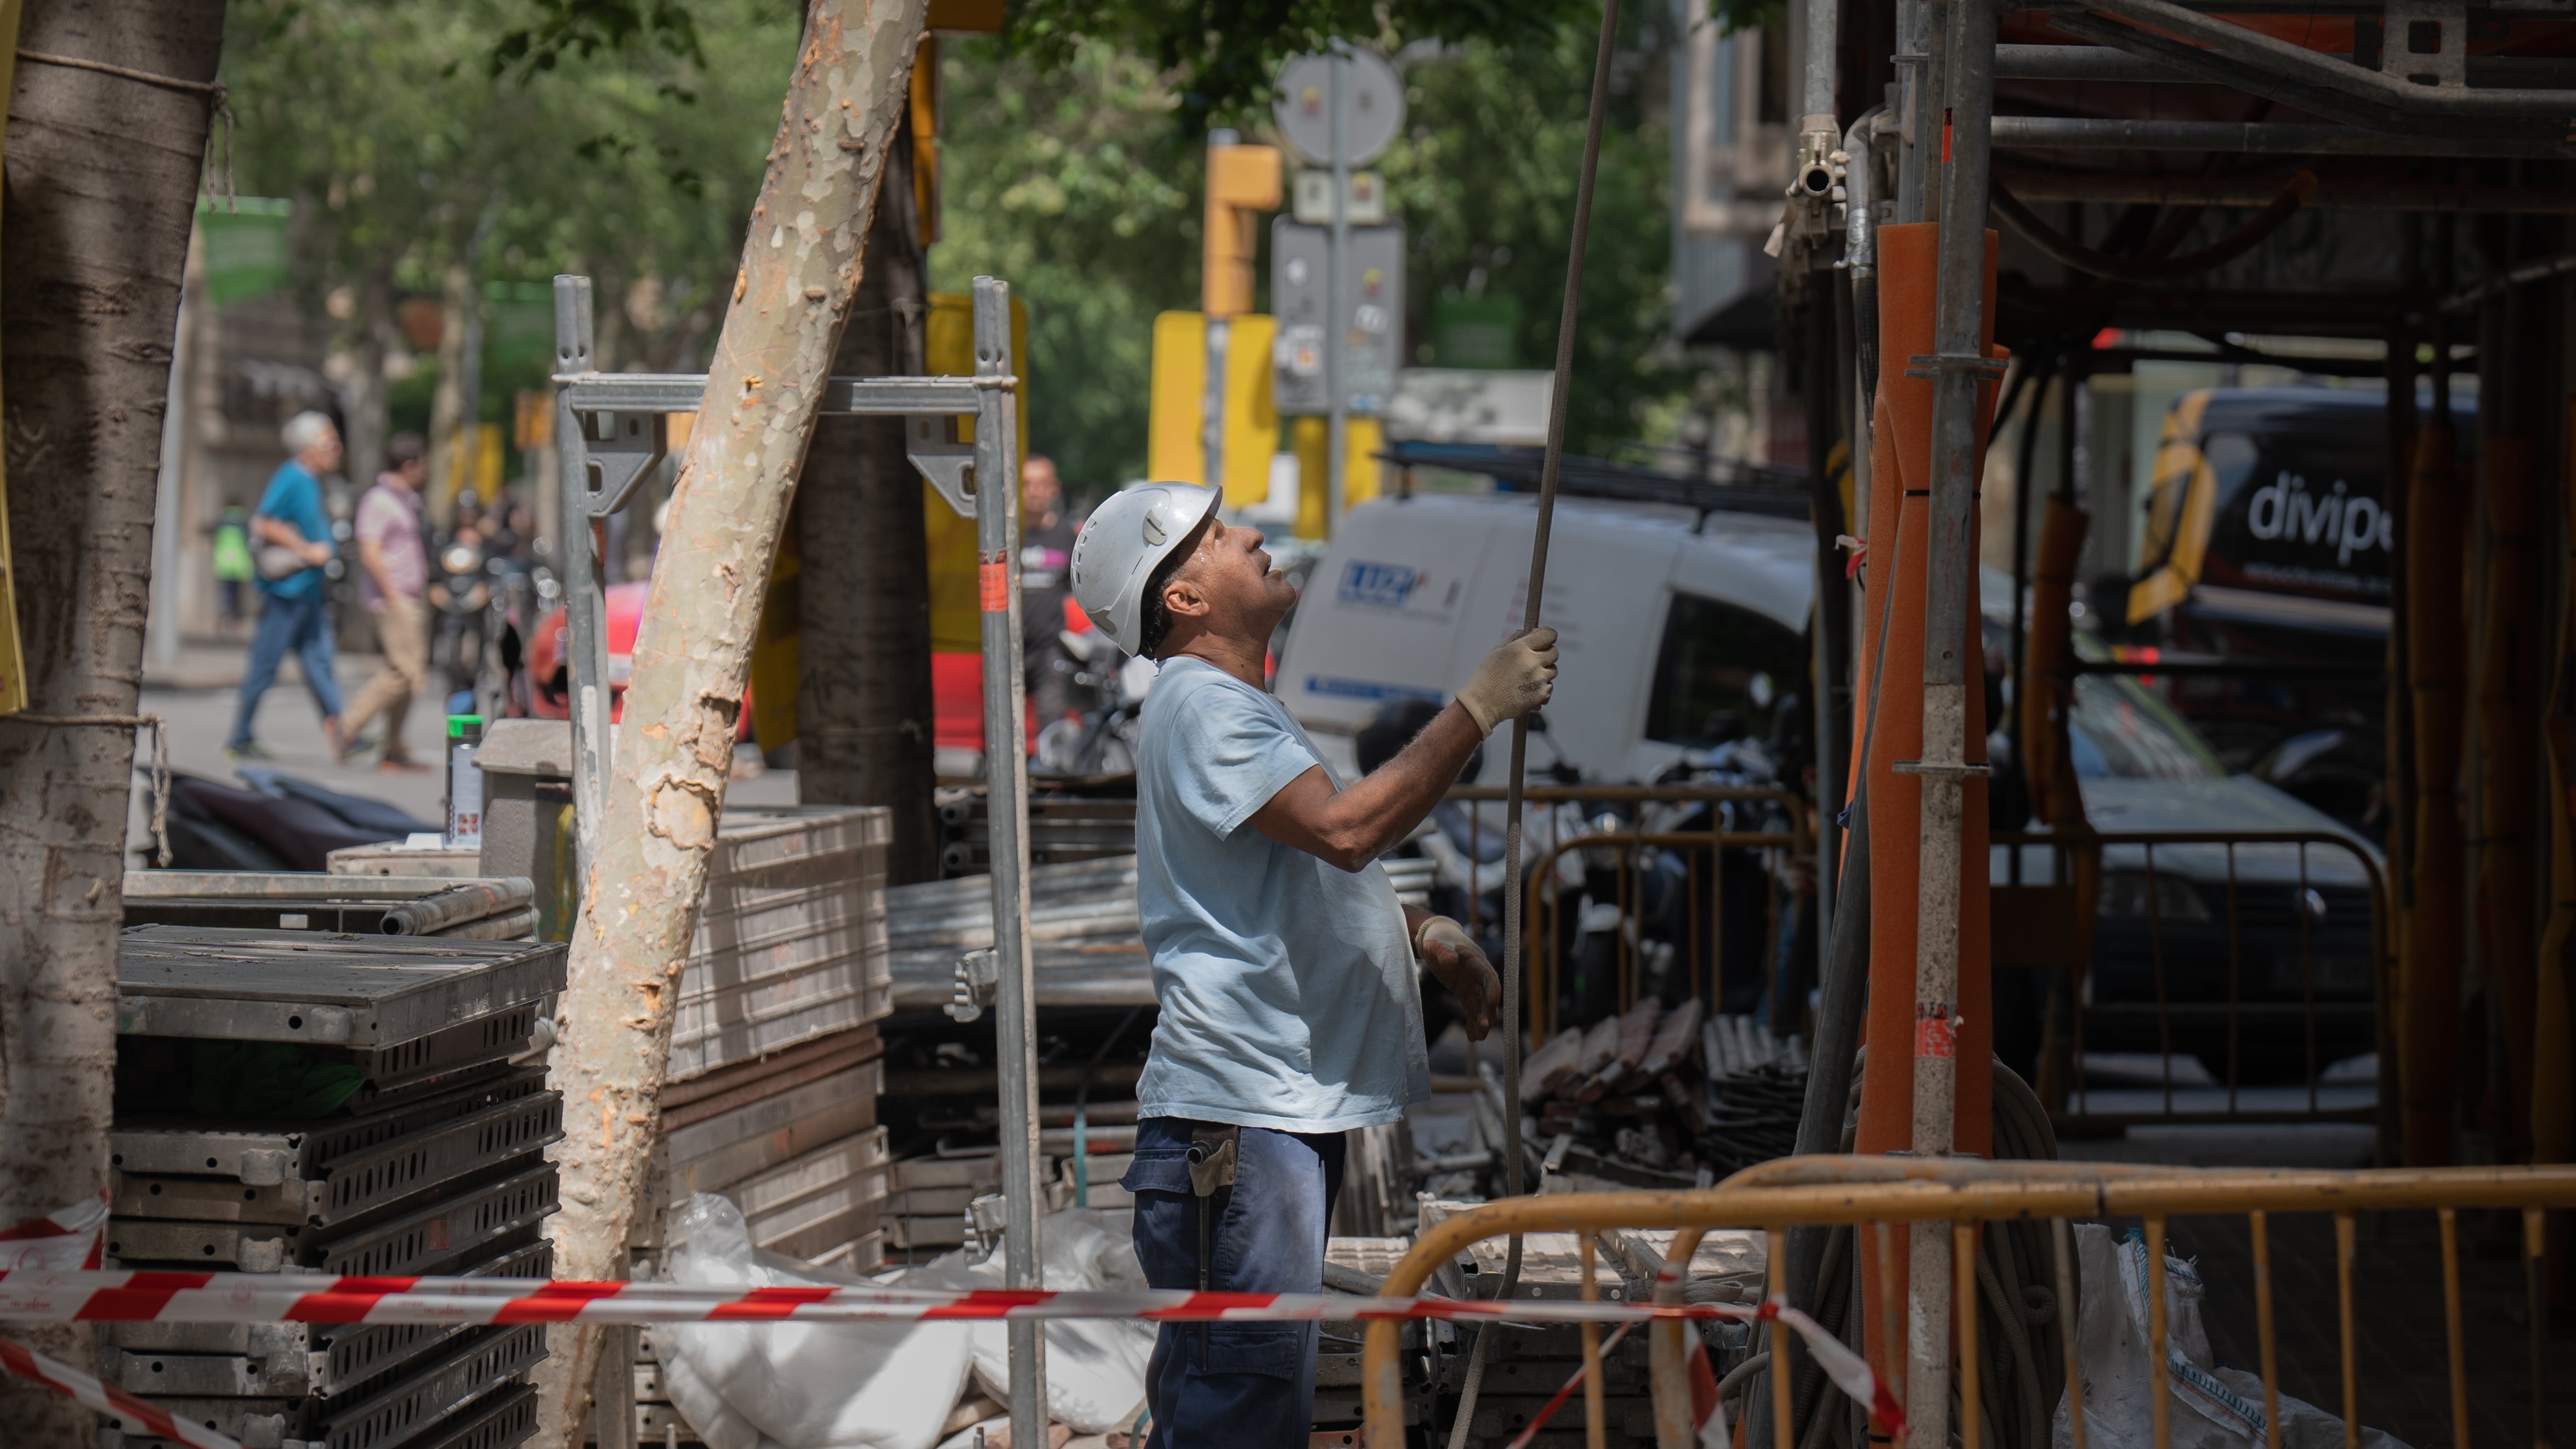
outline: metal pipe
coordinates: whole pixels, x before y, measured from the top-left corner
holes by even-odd
[[[1796,186],[1811,204],[1822,205],[1829,199],[1835,181],[1832,157],[1839,138],[1836,78],[1840,0],[1803,0],[1801,13],[1804,23],[1803,85]]]
[[[2576,94],[2548,89],[2478,89],[2421,86],[2164,0],[2050,0],[2051,9],[2109,14],[2204,48],[2209,54],[2260,68],[2267,75],[2307,82],[2394,112],[2387,119],[2394,126],[2416,117],[2462,117],[2545,120],[2562,124],[2576,104]]]
[[[1949,80],[1943,117],[1932,427],[1920,761],[1895,767],[1921,776],[1920,834],[1911,1149],[1916,1156],[1941,1157],[1955,1150],[1956,1030],[1960,1012],[1964,808],[1971,767],[1966,759],[1965,658],[1980,449],[1978,409],[1984,380],[1993,368],[1982,341],[1995,19],[1989,0],[1947,0]],[[1912,1420],[1921,1443],[1946,1442],[1953,1310],[1972,1313],[1974,1301],[1953,1305],[1939,1226],[1919,1223],[1913,1231],[1909,1322]]]
[[[979,388],[974,471],[981,610],[984,748],[990,839],[990,881],[999,980],[996,1001],[996,1062],[999,1076],[1000,1162],[1006,1210],[1005,1254],[1006,1286],[1032,1289],[1040,1286],[1033,965],[1025,884],[1030,867],[1027,833],[1027,772],[1020,570],[1015,363],[1011,343],[1008,284],[992,277],[977,277],[972,291],[976,381]],[[1008,1328],[1011,1424],[1014,1443],[1043,1444],[1047,1428],[1043,1338],[1036,1323],[1013,1321]]]
[[[1327,318],[1324,341],[1328,411],[1326,536],[1334,534],[1346,502],[1347,409],[1344,394],[1346,367],[1345,342],[1351,319],[1345,296],[1349,238],[1346,204],[1349,182],[1343,97],[1349,70],[1347,42],[1335,41],[1328,62],[1328,112],[1332,158],[1333,199],[1327,282]]]
[[[1574,339],[1620,0],[1603,0],[1558,328],[1548,424],[1534,522],[1531,558],[1525,586],[1524,633],[1539,626],[1548,549],[1570,397]],[[1505,793],[1505,909],[1503,989],[1505,1190],[1515,1197],[1525,1192],[1526,1160],[1521,1133],[1522,1057],[1525,1046],[1523,917],[1528,889],[1522,872],[1528,724],[1526,717],[1513,719]],[[1452,1445],[1463,1445],[1496,1331],[1491,1326],[1480,1328],[1452,1436]],[[1368,1433],[1369,1449],[1401,1449],[1403,1429],[1373,1416]],[[1524,1244],[1516,1235],[1509,1244],[1500,1294],[1509,1297],[1518,1283]],[[1369,1395],[1400,1392],[1391,1362],[1382,1377],[1370,1377],[1363,1387]],[[1338,469],[1341,442],[1338,431],[1332,442]]]
[[[2279,182],[2256,179],[2208,179],[2180,176],[2082,174],[2017,169],[1997,172],[1996,180],[2025,202],[2180,205],[2258,208],[2270,204],[2281,193]],[[2301,209],[2411,211],[2549,215],[2576,214],[2576,188],[2463,186],[2432,183],[2343,183],[2323,180],[2301,200]]]
[[[2103,44],[2006,44],[1998,47],[1997,79],[2176,85],[2217,85],[2221,83]],[[2536,88],[2576,81],[2576,68],[2555,57],[2472,56],[2467,59],[2467,80],[2473,90],[2516,86]],[[2250,13],[2229,5],[2222,10],[2228,14]]]
[[[1938,83],[1934,35],[1929,13],[1931,0],[1896,0],[1897,52],[1890,58],[1899,80],[1899,146],[1896,185],[1896,219],[1900,224],[1923,221],[1926,205],[1926,138]]]
[[[568,389],[558,389],[556,431],[561,516],[556,525],[567,627],[567,703],[573,744],[572,781],[578,873],[585,880],[595,854],[609,762],[610,700],[602,694],[608,679],[603,578],[592,527],[586,417],[574,409]],[[595,371],[593,284],[588,276],[558,275],[554,281],[557,376]]]
[[[2002,149],[2103,150],[2167,150],[2272,154],[2479,157],[2560,157],[2571,153],[2567,143],[2546,140],[2462,139],[2435,136],[2382,134],[2343,125],[2005,116],[1993,119],[1992,144]]]

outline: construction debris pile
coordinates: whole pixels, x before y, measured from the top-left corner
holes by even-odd
[[[557,1209],[557,1178],[544,1149],[562,1136],[562,1098],[549,1088],[534,1037],[546,1001],[564,988],[566,947],[555,944],[148,925],[126,931],[118,959],[119,1043],[107,1253],[113,1267],[383,1275],[550,1276],[552,1260],[542,1221]],[[101,1327],[101,1376],[191,1422],[272,1449],[427,1449],[515,1443],[534,1426],[535,1394],[524,1376],[546,1353],[542,1326],[131,1323]],[[111,1436],[109,1443],[137,1449],[158,1441]]]
[[[1136,902],[1136,858],[1130,853],[1033,867],[1026,880],[1037,1007],[1152,1005],[1154,998]],[[886,899],[895,1010],[937,1010],[957,1000],[959,958],[993,946],[990,877],[969,876],[888,889]],[[1425,905],[1434,867],[1429,860],[1387,859],[1381,863],[1405,904]]]
[[[1749,1016],[1706,1016],[1696,997],[1671,1008],[1648,996],[1625,1012],[1582,1028],[1569,1028],[1530,1054],[1523,1063],[1524,1148],[1530,1180],[1564,1190],[1704,1187],[1748,1165],[1790,1153],[1803,1100],[1807,1064],[1801,1039],[1774,1037]],[[1497,1196],[1502,1193],[1503,1106],[1500,1076],[1490,1061],[1479,1064],[1475,1091],[1441,1093],[1411,1114],[1417,1168],[1428,1190],[1443,1198]]]

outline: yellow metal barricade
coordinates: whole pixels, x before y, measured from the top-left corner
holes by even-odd
[[[2390,898],[2382,864],[2366,845],[2329,831],[2109,831],[2068,838],[2040,832],[1996,832],[1994,882],[1999,891],[2078,880],[2071,857],[2089,851],[2100,857],[2098,917],[2091,942],[2050,943],[2065,958],[2031,962],[2059,968],[2039,1080],[2056,1124],[2073,1132],[2143,1124],[2354,1121],[2393,1127],[2396,1057],[2389,1035],[2394,956]],[[2153,1053],[2163,1066],[2153,1101],[2097,1102],[2086,1084],[2084,1053],[2106,1041]],[[2296,1063],[2304,1092],[2246,1086],[2250,1029],[2254,1043]],[[2320,1079],[2331,1059],[2375,1052],[2374,1101],[2349,1101],[2361,1080],[2330,1086]],[[2176,1080],[2173,1063],[2211,1040],[2223,1090]],[[2011,922],[1997,910],[1997,964],[2032,953],[2008,952]],[[2223,985],[2216,993],[2176,990],[2176,976],[2208,982],[2223,967]]]
[[[1516,1233],[1571,1232],[1585,1237],[1617,1229],[1678,1229],[1657,1285],[1656,1302],[1679,1302],[1683,1272],[1706,1229],[1755,1229],[1767,1233],[1770,1290],[1775,1303],[1784,1297],[1785,1240],[1791,1227],[1951,1223],[1959,1302],[1974,1302],[1976,1244],[1985,1224],[2025,1220],[2141,1218],[2148,1261],[2162,1265],[2170,1217],[2245,1214],[2252,1250],[2268,1449],[2279,1449],[2280,1397],[2268,1239],[2270,1214],[2328,1213],[2334,1216],[2345,1444],[2360,1445],[2354,1257],[2359,1213],[2430,1210],[2439,1216],[2453,1445],[2468,1445],[2469,1414],[2457,1224],[2463,1209],[2519,1213],[2529,1312],[2534,1444],[2547,1442],[2542,1214],[2576,1206],[2576,1166],[2364,1170],[2196,1169],[2114,1164],[1820,1156],[1776,1160],[1703,1191],[1578,1193],[1523,1197],[1469,1209],[1429,1227],[1388,1274],[1379,1292],[1394,1299],[1413,1296],[1436,1269],[1479,1240]],[[1396,1321],[1368,1322],[1363,1353],[1363,1391],[1369,1449],[1402,1449],[1403,1406]],[[1658,1442],[1667,1449],[1694,1444],[1685,1371],[1688,1323],[1675,1317],[1655,1323],[1651,1359]],[[2165,1273],[2147,1273],[2153,1445],[2168,1449],[2170,1440]],[[1977,1314],[1959,1314],[1957,1365],[1963,1398],[1958,1428],[1964,1449],[1979,1449]],[[1792,1418],[1789,1355],[1774,1352],[1769,1366],[1778,1449],[1789,1449]],[[1596,1333],[1583,1337],[1587,1385],[1602,1382]],[[2060,1301],[2065,1302],[2070,1253],[2062,1226],[2057,1238]],[[2073,1444],[2084,1445],[2082,1395],[2072,1406]],[[1881,1380],[1902,1385],[1902,1365],[1878,1364]],[[1601,1418],[1591,1413],[1590,1443],[1602,1444]],[[2067,1335],[2071,1383],[2074,1336]]]
[[[1782,968],[1778,952],[1782,872],[1812,868],[1814,853],[1809,806],[1792,792],[1772,787],[1702,785],[1574,785],[1528,787],[1524,795],[1531,809],[1552,811],[1559,804],[1708,805],[1710,828],[1681,831],[1647,829],[1642,815],[1633,829],[1574,834],[1525,855],[1523,928],[1529,1046],[1533,1050],[1558,1031],[1556,985],[1562,974],[1564,888],[1557,871],[1561,860],[1576,851],[1608,852],[1620,858],[1616,903],[1624,922],[1638,906],[1640,879],[1653,852],[1672,851],[1684,860],[1687,909],[1683,940],[1672,942],[1713,1014],[1719,998],[1725,920],[1723,866],[1727,851],[1754,851],[1765,874],[1764,969],[1775,974]],[[1461,786],[1449,792],[1445,799],[1466,808],[1471,840],[1479,837],[1487,809],[1499,819],[1506,791],[1498,786]],[[1632,1006],[1640,989],[1638,934],[1623,928],[1617,935],[1618,1009]],[[1791,824],[1786,831],[1726,830],[1724,805],[1746,806],[1776,806]],[[1479,892],[1469,892],[1466,926],[1473,933],[1481,927]]]

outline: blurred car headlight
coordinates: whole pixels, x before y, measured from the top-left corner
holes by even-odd
[[[2186,879],[2167,872],[2107,871],[2102,875],[2097,910],[2102,919],[2146,920],[2151,917],[2165,921],[2206,923],[2214,919],[2204,898]]]

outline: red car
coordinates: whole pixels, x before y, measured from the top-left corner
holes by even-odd
[[[934,742],[940,748],[980,751],[983,746],[981,655],[970,653],[935,653],[932,657],[935,719]],[[543,719],[569,718],[568,685],[563,660],[568,645],[566,612],[559,607],[545,616],[528,651],[527,664],[532,712]],[[625,686],[632,670],[632,653],[650,584],[635,581],[609,586],[605,596],[612,720],[620,716]],[[737,739],[751,740],[753,715],[747,687]],[[1030,719],[1031,748],[1041,722]]]

